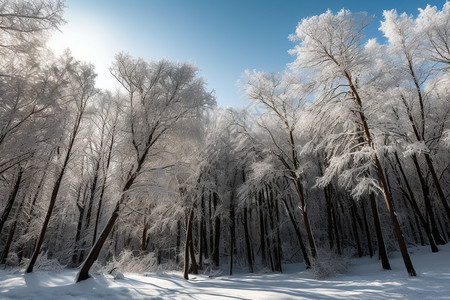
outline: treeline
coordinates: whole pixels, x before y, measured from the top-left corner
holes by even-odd
[[[282,74],[247,71],[240,82],[250,104],[245,110],[217,109],[213,93],[208,91],[195,66],[162,60],[149,62],[119,53],[112,64],[111,72],[123,88],[120,92],[101,91],[95,87],[94,67],[76,60],[68,53],[56,58],[44,45],[49,32],[62,24],[63,3],[59,1],[4,1],[0,8],[1,63],[0,68],[0,191],[0,263],[9,266],[24,266],[28,273],[48,259],[69,267],[81,267],[76,281],[85,280],[95,262],[124,270],[147,271],[160,267],[184,270],[185,277],[200,270],[255,271],[263,269],[281,272],[285,262],[304,262],[306,267],[325,273],[333,271],[333,264],[349,256],[379,255],[383,269],[390,269],[389,252],[400,250],[408,273],[413,276],[416,272],[407,252],[410,245],[428,245],[433,253],[449,240],[450,228],[449,190],[450,182],[450,49],[450,2],[445,3],[442,10],[428,6],[415,17],[386,10],[380,29],[386,38],[384,45],[362,35],[372,19],[363,14],[343,10],[303,19],[291,37],[296,46],[291,52],[295,59]]]

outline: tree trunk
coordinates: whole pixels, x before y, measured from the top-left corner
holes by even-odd
[[[145,215],[144,217],[143,228],[142,232],[141,243],[141,251],[146,251],[147,247],[146,240],[147,242],[147,219]]]
[[[16,199],[17,194],[19,190],[21,182],[23,172],[23,168],[20,168],[14,185],[13,190],[12,190],[5,208],[0,218],[0,234],[7,219],[11,211],[13,206]]]
[[[387,192],[387,186],[383,172],[379,161],[377,155],[374,156],[375,164],[383,192],[383,194],[389,213],[391,220],[393,224],[394,230],[402,256],[407,271],[410,276],[416,276],[416,273],[412,264],[402,233],[393,204],[391,197]]]
[[[450,223],[450,208],[442,189],[433,164],[430,155],[426,152],[424,155],[429,169],[432,176],[433,182],[435,186],[442,204],[448,220]]]
[[[332,220],[332,209],[331,200],[330,189],[330,185],[327,185],[327,186],[323,188],[326,202],[327,218],[327,231],[328,235],[329,249],[333,249],[334,245],[333,229]]]
[[[219,259],[220,255],[219,253],[220,245],[221,221],[220,217],[217,213],[218,203],[218,195],[214,191],[213,196],[213,200],[215,213],[216,215],[214,224],[215,228],[214,233],[215,231],[214,240],[214,246],[213,259],[216,267],[220,266],[219,265]]]
[[[211,191],[209,194],[208,201],[208,212],[209,220],[208,224],[209,230],[209,254],[210,252],[212,257],[213,256],[214,250],[214,239],[213,220],[212,207],[213,203],[212,198],[213,198],[212,193]]]
[[[299,177],[297,177],[295,181],[297,189],[298,197],[299,195],[300,201],[301,207],[300,207],[302,214],[307,235],[309,243],[312,258],[316,258],[317,257],[317,253],[315,244],[309,219],[308,212],[307,214],[306,200],[304,196],[303,186]]]
[[[193,274],[198,274],[198,267],[195,256],[194,245],[193,239],[192,228],[191,229],[189,233],[190,237],[190,240],[189,249],[191,264],[191,269]]]
[[[356,206],[355,202],[352,202],[350,207],[351,211],[352,221],[352,227],[357,245],[358,257],[362,257],[362,250],[359,237],[357,226],[356,214],[356,210],[355,206]]]
[[[36,191],[34,194],[29,211],[28,212],[27,220],[26,222],[24,235],[25,235],[29,232],[31,220],[33,216],[34,207],[38,198],[40,192],[46,176],[46,173],[47,169],[45,169],[36,189]],[[22,261],[24,250],[25,243],[21,242],[19,246],[17,251],[19,263]],[[47,163],[47,167],[50,161],[50,159]]]
[[[243,221],[244,231],[245,237],[246,251],[247,257],[247,261],[249,265],[249,272],[252,273],[254,272],[253,265],[253,261],[251,253],[251,245],[249,231],[248,226],[248,222],[247,207],[244,207],[243,216],[244,220]]]
[[[189,278],[188,274],[189,272],[189,243],[191,242],[189,238],[189,234],[188,233],[191,225],[190,220],[190,212],[188,217],[187,215],[186,218],[186,225],[185,241],[184,254],[184,266],[183,271],[184,269],[184,276],[183,274],[184,279],[188,280]]]
[[[395,234],[402,256],[407,271],[410,276],[416,276],[416,273],[412,264],[402,233],[396,214],[391,196],[388,191],[387,182],[380,162],[377,154],[375,152],[373,155],[373,163],[374,163],[378,178],[383,194],[384,199],[393,225]],[[362,102],[360,97],[353,83],[349,74],[346,71],[344,76],[348,79],[349,87],[359,108],[359,114],[367,144],[374,149],[374,146],[368,124],[365,116],[363,111]]]
[[[377,240],[379,254],[381,261],[383,269],[387,270],[391,270],[391,269],[388,257],[386,251],[386,249],[380,223],[378,211],[377,204],[375,197],[373,193],[370,193],[369,196],[372,213],[374,222]]]
[[[71,264],[72,267],[76,267],[78,264],[78,254],[79,256],[81,246],[79,244],[81,233],[82,224],[84,212],[84,206],[80,205],[77,204],[79,213],[79,216],[77,224],[76,235],[74,244],[74,248],[75,248],[73,252]]]
[[[99,198],[96,216],[94,228],[93,235],[92,245],[94,245],[96,241],[98,226],[100,219],[100,217],[102,205],[104,194],[106,188],[107,172],[109,168],[111,160],[113,147],[115,138],[114,133],[115,135],[115,129],[116,127],[114,125],[113,130],[111,137],[111,141],[109,146],[108,155],[105,168],[103,173],[104,179],[103,177],[103,182]]]
[[[9,232],[8,238],[4,247],[0,260],[0,264],[5,264],[6,262],[7,257],[9,253],[10,247],[12,243],[13,238],[15,231],[17,223],[17,220],[15,220],[10,229]]]
[[[177,222],[177,233],[176,242],[175,255],[175,259],[177,265],[179,262],[179,257],[181,242],[181,224],[179,219]]]
[[[419,208],[413,192],[408,179],[404,171],[401,163],[397,153],[395,152],[394,154],[399,170],[404,182],[407,189],[408,193],[404,192],[405,197],[408,201],[413,209],[413,211],[415,214],[416,224],[418,217],[424,229],[429,241],[432,252],[437,252],[439,251],[429,227],[426,221]],[[423,239],[422,234],[419,227],[419,234],[421,239],[421,243],[423,243]],[[401,187],[399,178],[398,180]]]
[[[202,191],[200,207],[201,212],[200,219],[200,231],[199,236],[200,234],[199,243],[199,269],[202,269],[203,265],[203,260],[204,252],[205,248],[207,248],[205,244],[206,242],[206,234],[205,213],[204,192],[204,188]]]
[[[57,177],[57,179],[53,187],[52,192],[50,199],[50,202],[44,222],[37,242],[32,256],[30,260],[27,268],[25,273],[32,273],[33,269],[41,249],[50,219],[54,208],[63,177],[65,173],[67,166],[71,156],[74,143],[80,127],[81,121],[83,115],[86,102],[82,103],[80,107],[80,111],[78,112],[70,138],[67,150],[62,167]]]
[[[96,261],[101,250],[103,245],[114,226],[115,222],[118,217],[119,213],[120,201],[118,201],[108,222],[88,255],[76,277],[75,282],[79,282],[85,280],[89,278],[89,271],[94,262]]]
[[[234,256],[236,250],[235,247],[236,232],[235,225],[235,214],[234,193],[234,186],[236,181],[237,171],[238,170],[235,171],[233,182],[233,188],[231,192],[230,199],[229,207],[230,227],[230,265],[229,274],[231,275],[233,274],[233,270]]]
[[[337,219],[336,215],[338,214],[337,210],[333,204],[332,202],[331,204],[332,214],[333,220],[333,224],[336,240],[336,245],[338,253],[338,255],[342,255],[341,244],[340,236],[338,226]]]
[[[164,130],[154,138],[153,135],[157,127],[154,127],[151,132],[148,136],[146,143],[147,146],[140,157],[138,158],[136,168],[134,171],[130,171],[127,181],[122,190],[122,194],[120,200],[117,202],[112,214],[100,236],[93,246],[85,261],[76,277],[76,283],[89,278],[89,271],[94,262],[96,261],[105,242],[110,232],[114,226],[115,222],[118,217],[120,205],[125,199],[127,190],[129,191],[140,172],[146,160],[148,154],[151,147],[161,135],[164,131]]]
[[[290,206],[287,202],[285,198],[282,199],[282,200],[285,206],[287,212],[295,231],[297,238],[299,242],[302,253],[305,263],[306,269],[310,269],[311,267],[311,263],[309,259],[309,256],[306,248],[301,235],[301,231],[294,216]]]
[[[365,207],[365,203],[363,201],[361,204],[363,216],[364,225],[366,233],[367,241],[368,244],[369,254],[371,258],[373,257],[373,253],[372,240],[371,236],[367,219]]]
[[[40,252],[41,247],[43,243],[45,235],[56,201],[59,190],[61,184],[62,178],[65,172],[66,163],[61,170],[56,182],[53,188],[50,200],[50,202],[44,222],[41,231],[34,249],[34,251],[27,268],[25,273],[30,273],[32,272],[37,259]]]
[[[184,254],[184,277],[187,281],[189,279],[188,275],[189,271],[189,261],[191,258],[192,262],[192,270],[194,274],[198,274],[193,247],[192,231],[193,215],[194,215],[193,208],[190,208],[189,213],[186,214],[186,236]]]
[[[422,189],[423,197],[425,205],[426,213],[429,217],[431,228],[431,232],[436,243],[444,246],[445,242],[441,236],[437,227],[434,211],[432,206],[431,201],[429,194],[429,189],[425,179],[423,176],[420,166],[417,159],[416,155],[412,155],[412,159],[417,172]]]
[[[282,273],[281,256],[280,236],[279,227],[278,206],[274,198],[272,189],[268,185],[267,189],[268,199],[270,210],[269,208],[272,243],[272,251],[274,255],[274,270]]]
[[[266,252],[265,231],[265,225],[263,213],[264,211],[263,205],[262,192],[258,192],[258,201],[259,219],[260,245],[262,265],[265,266],[267,265]]]

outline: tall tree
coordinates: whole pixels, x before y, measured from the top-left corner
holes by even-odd
[[[150,157],[155,154],[154,150],[166,135],[180,120],[191,117],[196,111],[213,100],[212,95],[205,90],[205,84],[203,80],[197,77],[197,69],[189,64],[175,64],[164,60],[157,62],[148,63],[140,59],[134,59],[125,54],[118,54],[112,69],[113,74],[126,91],[128,95],[126,122],[128,127],[128,134],[124,140],[130,152],[128,171],[121,189],[121,195],[114,208],[113,212],[101,234],[93,246],[76,277],[76,283],[89,277],[89,269],[98,257],[101,249],[113,227],[119,214],[121,206],[128,200],[127,194],[142,173]]]
[[[283,175],[292,181],[299,201],[299,207],[303,217],[304,227],[307,234],[311,256],[314,258],[318,256],[310,222],[310,217],[308,213],[305,186],[304,188],[303,169],[299,155],[300,149],[298,139],[300,128],[300,116],[305,100],[311,91],[310,85],[305,83],[288,73],[282,74],[270,74],[258,72],[251,73],[247,71],[245,84],[247,98],[252,100],[255,108],[260,109],[262,114],[257,124],[266,135],[265,141],[268,141],[264,145],[281,164],[280,168],[285,170]]]
[[[63,177],[66,172],[72,153],[89,100],[97,93],[95,86],[95,75],[93,65],[84,65],[74,61],[69,57],[68,61],[65,61],[64,68],[60,76],[67,76],[67,87],[65,90],[67,98],[71,100],[69,110],[73,110],[72,128],[67,138],[67,142],[64,156],[62,164],[56,175],[56,179],[53,186],[48,209],[32,256],[26,270],[27,274],[32,272],[40,251],[53,211],[62,182]]]
[[[408,274],[412,276],[416,275],[415,271],[408,253],[406,245],[395,210],[393,200],[388,188],[388,184],[378,152],[383,150],[383,144],[379,143],[377,137],[374,133],[373,124],[368,123],[367,106],[370,100],[369,96],[372,74],[365,71],[371,58],[366,55],[362,46],[363,40],[363,31],[370,21],[364,14],[353,14],[347,10],[341,10],[335,15],[330,11],[315,17],[303,19],[297,26],[295,34],[291,36],[291,40],[301,42],[290,52],[297,56],[295,61],[291,66],[292,70],[309,69],[314,75],[314,80],[324,89],[323,98],[332,100],[338,98],[353,104],[352,109],[355,116],[353,120],[362,131],[365,144],[363,148],[374,167],[377,176],[377,182],[373,180],[362,181],[360,187],[370,188],[372,186],[381,190],[393,225],[394,230]]]

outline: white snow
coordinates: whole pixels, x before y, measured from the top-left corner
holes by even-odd
[[[91,279],[77,284],[73,282],[77,270],[64,270],[60,272],[37,272],[30,274],[12,270],[0,270],[0,299],[198,299],[450,299],[450,245],[440,246],[440,253],[431,253],[429,247],[418,247],[410,249],[412,260],[418,275],[417,277],[408,277],[399,253],[390,254],[391,271],[383,271],[377,258],[364,258],[352,260],[348,273],[334,277],[320,280],[313,279],[311,271],[305,271],[303,265],[285,265],[285,273],[247,274],[240,274],[233,276],[209,277],[205,275],[191,275],[191,281],[185,281],[180,272],[172,272],[144,275],[125,273],[125,279],[116,280],[110,275],[95,275]]]

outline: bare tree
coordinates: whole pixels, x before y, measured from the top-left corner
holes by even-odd
[[[96,74],[94,72],[93,65],[83,65],[77,62],[72,62],[70,58],[63,67],[66,68],[68,84],[66,91],[66,95],[69,100],[69,104],[73,110],[73,115],[74,119],[72,125],[72,129],[69,134],[63,161],[61,166],[56,176],[56,180],[53,186],[49,205],[43,225],[31,259],[26,270],[27,273],[31,273],[40,251],[56,201],[60,187],[70,159],[72,155],[73,148],[79,132],[83,117],[85,113],[88,102],[97,92],[94,86]]]
[[[307,69],[316,72],[314,80],[324,88],[324,99],[333,99],[339,95],[343,95],[342,99],[350,101],[354,106],[355,124],[361,129],[368,155],[377,175],[378,183],[390,215],[394,230],[408,274],[415,277],[416,273],[411,262],[394,207],[393,199],[390,193],[386,176],[379,157],[378,151],[383,145],[378,144],[368,121],[366,102],[370,101],[363,98],[369,93],[365,87],[370,86],[371,80],[370,74],[365,74],[364,69],[370,60],[364,53],[364,47],[362,47],[363,31],[370,21],[364,14],[353,14],[346,10],[341,10],[335,15],[330,11],[315,17],[303,19],[297,27],[295,35],[290,38],[301,43],[290,53],[297,55],[296,61],[291,65],[292,70]],[[364,179],[361,186],[366,185],[366,189],[377,182],[368,180],[364,183]]]
[[[188,64],[174,64],[164,60],[157,62],[147,63],[141,59],[134,59],[124,54],[118,54],[112,69],[112,73],[121,84],[128,94],[127,111],[126,120],[128,128],[125,147],[132,153],[129,158],[130,164],[124,183],[120,191],[121,195],[114,208],[113,212],[106,225],[82,266],[76,278],[76,283],[89,277],[89,269],[98,257],[101,249],[113,227],[119,215],[121,206],[128,200],[127,194],[144,170],[148,159],[155,153],[151,153],[169,130],[181,120],[189,117],[199,108],[213,100],[210,93],[206,92],[203,81],[198,77],[196,68]]]

